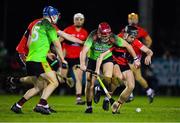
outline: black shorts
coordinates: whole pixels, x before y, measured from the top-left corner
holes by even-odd
[[[54,59],[53,61],[51,60],[47,57],[47,60],[49,64],[54,71],[57,71],[60,66],[60,63],[58,59]]]
[[[118,63],[114,61],[114,66],[116,63],[120,68],[121,72],[123,72],[129,70],[130,70],[130,68],[129,64],[123,65],[117,64]]]
[[[96,64],[97,60],[95,60],[88,58],[88,64],[87,69],[89,69],[93,71],[95,71],[96,67]],[[108,62],[112,62],[113,64],[113,60],[112,56],[108,58],[107,59],[102,61],[102,65]]]
[[[68,63],[68,67],[71,68],[75,65],[79,65],[80,63],[80,59],[78,58],[65,58],[65,59]]]
[[[39,62],[27,61],[26,64],[27,74],[30,76],[35,76],[39,77],[40,74],[52,71],[52,70],[48,62]]]

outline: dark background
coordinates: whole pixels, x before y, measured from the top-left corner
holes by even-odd
[[[19,69],[15,61],[14,55],[15,53],[15,49],[28,25],[35,19],[42,17],[42,11],[45,6],[50,5],[56,8],[60,11],[61,15],[61,19],[58,23],[59,28],[62,30],[73,23],[73,14],[80,12],[85,15],[85,27],[89,32],[97,28],[98,24],[103,21],[107,21],[111,26],[114,33],[118,34],[125,25],[127,25],[127,15],[132,12],[139,13],[139,24],[147,30],[152,38],[153,44],[151,48],[154,52],[154,56],[153,60],[156,58],[161,58],[166,57],[163,61],[157,60],[157,64],[153,69],[158,71],[149,72],[149,75],[145,76],[146,79],[151,82],[149,86],[153,85],[161,94],[172,95],[180,95],[179,86],[180,88],[180,29],[180,0],[173,0],[169,1],[161,0],[95,0],[97,1],[91,0],[38,0],[0,0],[0,27],[1,31],[0,36],[0,45],[4,43],[5,48],[3,51],[1,45],[0,46],[0,69],[1,75],[6,74],[17,74],[21,75],[16,71]],[[164,78],[159,86],[156,76],[160,78],[158,79]],[[173,58],[167,63],[167,58]],[[136,86],[139,93],[140,87]],[[165,83],[165,88],[162,84]],[[146,73],[144,70],[142,74]],[[164,70],[166,72],[164,75]],[[151,67],[154,67],[152,64]],[[163,80],[167,80],[166,82]]]
[[[83,0],[84,1],[78,0],[28,0],[30,1],[24,0],[0,0],[0,25],[1,31],[0,36],[0,40],[4,42],[7,49],[10,55],[15,52],[15,48],[28,25],[32,21],[37,18],[42,17],[42,13],[43,7],[47,5],[51,5],[59,9],[62,15],[62,17],[58,24],[61,30],[72,23],[72,18],[75,13],[80,12],[84,14],[86,18],[85,27],[90,31],[95,28],[96,28],[99,23],[103,21],[107,21],[111,25],[114,32],[117,33],[127,24],[127,14],[133,12],[139,13],[141,7],[138,0],[120,0],[122,1],[114,0],[112,1],[108,0],[104,1],[100,0],[93,1]],[[165,1],[157,0],[153,0],[151,20],[152,24],[152,28],[151,32],[147,30],[150,34],[153,40],[153,47],[152,47],[155,52],[155,56],[162,55],[165,50],[170,50],[175,56],[179,56],[179,49],[180,43],[179,39],[180,30],[179,32],[180,23],[179,25],[180,19],[180,1],[178,0]],[[140,14],[140,24],[144,21]]]

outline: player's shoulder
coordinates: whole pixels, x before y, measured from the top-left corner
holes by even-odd
[[[71,26],[68,26],[63,30],[66,31],[75,29],[74,25],[69,25]]]
[[[53,27],[53,23],[52,25],[47,19],[42,19],[40,25],[41,26],[42,26],[48,31],[52,30],[56,30],[54,26]]]
[[[84,28],[82,26],[81,32],[87,35],[88,35],[88,31]]]
[[[139,30],[137,31],[145,31],[147,30],[143,27],[139,25],[138,25],[135,27]]]
[[[143,44],[140,40],[136,39],[131,43],[136,46],[137,45],[143,45]]]

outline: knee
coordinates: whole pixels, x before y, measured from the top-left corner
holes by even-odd
[[[127,86],[127,87],[129,91],[133,91],[135,87],[135,85],[136,84],[132,83]]]
[[[50,81],[50,84],[54,86],[56,89],[59,85],[59,82],[54,80]]]
[[[59,83],[57,81],[52,84],[57,88],[59,85]]]
[[[44,88],[42,88],[38,86],[34,87],[34,88],[36,92],[37,93],[38,93]]]

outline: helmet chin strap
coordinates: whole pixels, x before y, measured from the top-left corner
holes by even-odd
[[[49,17],[51,21],[51,23],[55,23],[54,22],[51,16],[49,16]]]

